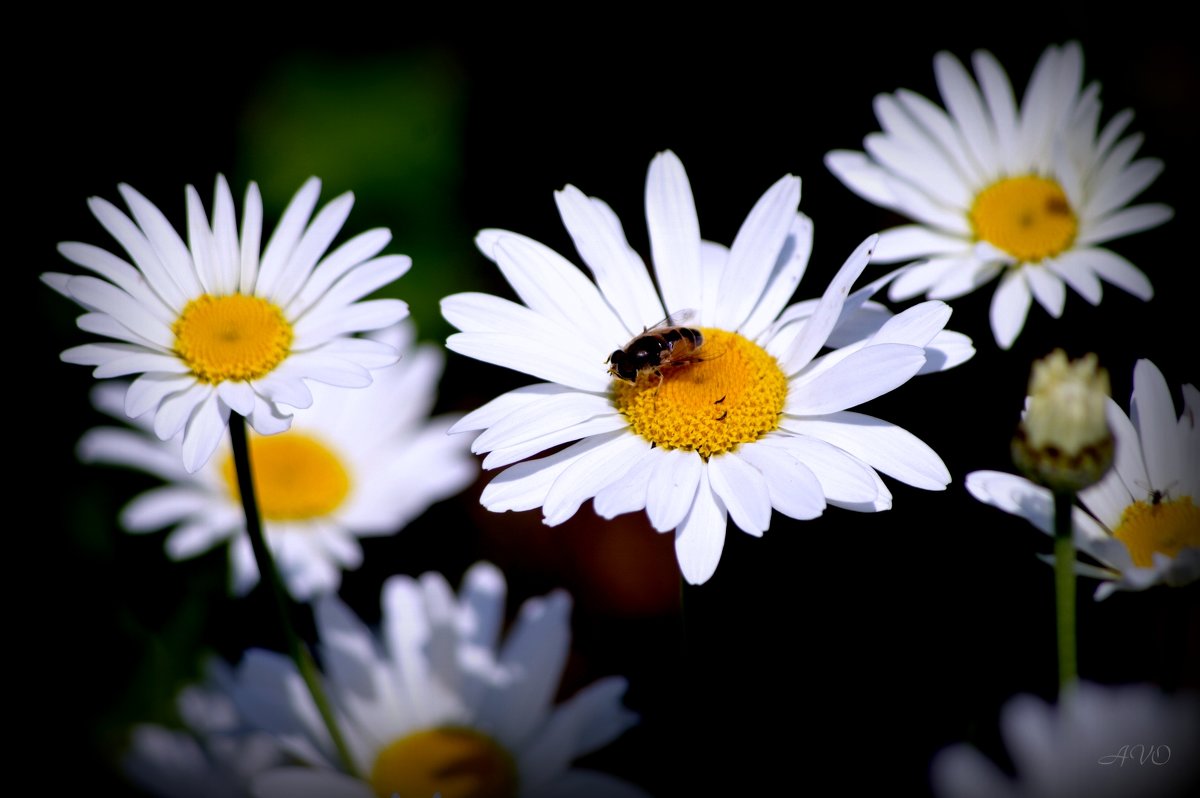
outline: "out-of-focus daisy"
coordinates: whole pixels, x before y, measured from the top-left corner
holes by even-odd
[[[1109,687],[1082,682],[1062,694],[1057,708],[1031,695],[1016,695],[1001,709],[1000,728],[1015,774],[1011,777],[970,745],[957,745],[941,751],[932,762],[931,779],[935,794],[943,798],[1066,798],[1070,796],[1173,798],[1195,795],[1200,783],[1200,766],[1194,752],[1200,749],[1200,699],[1194,694],[1167,695],[1151,685]]]
[[[387,346],[406,353],[400,363],[374,371],[374,383],[360,390],[344,390],[320,384],[312,386],[313,406],[297,412],[290,430],[270,436],[249,437],[256,488],[266,538],[289,590],[299,600],[339,588],[341,569],[357,568],[363,557],[357,538],[393,534],[430,505],[462,490],[478,472],[464,442],[445,433],[455,418],[429,418],[444,356],[435,346],[412,347],[412,328],[404,323],[374,336]],[[169,483],[138,496],[121,513],[121,522],[130,532],[148,532],[174,525],[166,541],[166,552],[174,559],[191,558],[227,540],[231,543],[232,587],[240,595],[256,584],[259,574],[246,529],[229,442],[220,443],[217,453],[199,472],[188,473],[179,459],[180,438],[160,442],[151,434],[148,417],[134,421],[143,429],[97,428],[84,435],[78,447],[82,460],[130,466],[153,473]],[[99,385],[94,393],[97,406],[121,418],[121,385]]]
[[[915,223],[882,232],[875,260],[883,263],[917,261],[889,287],[890,299],[901,300],[924,294],[931,299],[951,299],[968,293],[1001,275],[990,312],[992,330],[1000,347],[1009,348],[1022,329],[1033,297],[1056,319],[1062,313],[1067,285],[1094,305],[1101,301],[1101,279],[1148,301],[1154,293],[1147,277],[1127,260],[1098,244],[1162,224],[1172,216],[1171,208],[1156,203],[1127,207],[1163,170],[1159,159],[1133,159],[1142,141],[1141,134],[1120,138],[1133,116],[1129,110],[1119,113],[1100,130],[1099,84],[1082,87],[1083,59],[1078,43],[1049,47],[1040,59],[1018,109],[1007,75],[991,54],[977,50],[972,59],[979,87],[955,57],[945,51],[934,57],[935,74],[947,111],[908,89],[877,96],[874,109],[884,131],[865,137],[865,152],[833,151],[826,156],[827,165],[855,194],[913,219]]]
[[[383,328],[407,316],[407,305],[397,299],[358,300],[399,277],[411,266],[408,256],[376,256],[391,238],[387,229],[369,230],[325,254],[349,214],[354,198],[349,192],[328,203],[309,223],[321,188],[317,178],[308,180],[291,201],[260,258],[263,202],[254,182],[247,190],[239,236],[232,197],[224,177],[217,177],[211,226],[195,188],[187,186],[187,244],[155,206],[128,185],[118,186],[133,218],[99,197],[88,201],[93,214],[127,253],[133,264],[90,244],[70,242],[58,246],[64,257],[98,275],[43,274],[45,282],[89,310],[77,320],[82,329],[115,340],[66,349],[63,360],[94,366],[97,378],[139,375],[125,391],[124,412],[131,418],[152,412],[154,434],[166,441],[182,431],[182,461],[190,473],[204,465],[223,438],[231,411],[245,416],[256,431],[267,436],[289,428],[292,409],[311,405],[310,380],[346,387],[364,387],[371,382],[370,370],[394,363],[398,354],[383,342],[351,337],[352,333]]]
[[[570,598],[560,591],[525,603],[505,642],[497,651],[504,615],[506,589],[502,574],[492,565],[478,564],[466,573],[459,597],[440,574],[426,573],[419,580],[394,576],[383,586],[381,634],[376,638],[336,596],[322,597],[314,606],[328,691],[359,777],[336,771],[338,757],[292,662],[277,654],[256,650],[248,653],[237,670],[233,698],[252,724],[273,734],[287,755],[305,766],[268,771],[255,779],[254,790],[260,798],[414,796],[525,798],[642,798],[645,794],[631,784],[598,772],[570,768],[572,760],[608,744],[636,721],[621,703],[626,680],[612,676],[590,684],[559,706],[552,705],[569,649]]]
[[[486,229],[476,240],[482,252],[496,262],[524,304],[484,294],[459,294],[442,300],[443,313],[461,332],[448,338],[448,349],[547,380],[502,395],[455,424],[454,431],[484,430],[473,443],[487,468],[505,466],[561,444],[579,441],[545,457],[512,465],[487,486],[481,500],[492,511],[543,509],[547,525],[568,520],[589,497],[604,518],[644,509],[658,531],[674,530],[678,562],[687,581],[701,584],[713,574],[723,549],[728,516],[748,534],[760,536],[769,525],[772,507],[793,518],[814,519],[829,504],[865,511],[888,509],[892,497],[874,469],[921,488],[942,490],[950,478],[938,455],[913,435],[887,422],[847,410],[901,385],[918,372],[949,367],[973,354],[969,339],[943,330],[951,310],[940,302],[923,303],[895,317],[866,299],[879,283],[849,296],[851,287],[869,260],[874,239],[864,242],[836,275],[822,298],[785,308],[805,270],[812,242],[811,221],[797,213],[801,181],[787,175],[768,190],[751,211],[730,249],[701,240],[688,177],[675,155],[665,151],[651,162],[646,189],[646,208],[658,290],[609,206],[569,185],[555,196],[564,222],[595,281],[548,247],[513,232]],[[685,309],[692,311],[688,333],[647,334],[660,342],[676,342],[679,366],[636,370],[636,380],[611,375],[605,360],[664,317]]]
[[[1135,367],[1130,417],[1109,399],[1107,417],[1116,442],[1115,464],[1099,482],[1079,492],[1080,503],[1073,511],[1075,548],[1101,563],[1101,567],[1079,563],[1077,573],[1101,579],[1094,596],[1101,600],[1116,590],[1141,590],[1159,583],[1181,585],[1200,578],[1200,463],[1200,392],[1192,385],[1183,385],[1184,412],[1177,417],[1170,389],[1158,368],[1149,360],[1139,360]],[[1053,498],[1049,489],[1012,474],[981,470],[967,475],[966,488],[979,500],[1025,518],[1047,534],[1053,534]]]
[[[231,676],[226,667],[217,664],[207,685],[186,688],[178,697],[177,708],[186,729],[172,729],[150,724],[139,725],[132,731],[129,749],[122,762],[127,777],[152,794],[172,798],[250,798],[250,779],[256,774],[285,763],[279,744],[269,734],[247,729],[228,693]]]

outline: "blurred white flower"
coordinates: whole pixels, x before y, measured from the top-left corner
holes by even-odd
[[[483,562],[468,570],[458,597],[440,574],[426,573],[419,580],[397,575],[386,582],[382,594],[382,627],[377,637],[337,598],[329,595],[314,603],[327,691],[360,777],[338,771],[334,746],[292,662],[279,654],[254,649],[239,664],[232,694],[239,708],[255,727],[272,733],[288,756],[304,766],[284,767],[258,775],[253,790],[261,798],[374,798],[393,795],[414,796],[525,798],[646,798],[640,788],[604,774],[570,767],[574,759],[609,744],[635,722],[635,716],[621,705],[626,680],[610,676],[587,686],[557,707],[553,703],[569,649],[571,600],[563,591],[527,601],[502,646],[506,586],[501,572]]]
[[[445,433],[457,417],[429,418],[443,361],[442,351],[433,345],[413,346],[413,329],[407,322],[376,334],[379,345],[405,353],[400,363],[375,371],[373,384],[355,391],[315,384],[311,391],[320,401],[296,413],[291,429],[269,436],[249,436],[256,490],[265,536],[289,591],[301,601],[339,588],[342,569],[357,569],[364,556],[358,538],[394,534],[435,502],[461,491],[479,471],[463,440]],[[77,447],[82,460],[122,465],[150,472],[169,483],[138,496],[121,512],[121,522],[130,532],[144,533],[172,526],[164,547],[172,559],[192,558],[222,543],[229,542],[233,591],[242,595],[257,583],[259,574],[248,536],[229,444],[222,442],[216,455],[202,469],[190,474],[179,459],[180,437],[160,442],[151,432],[148,416],[135,420],[136,429],[103,427],[88,431]],[[122,385],[97,385],[94,402],[109,414],[124,419],[121,402]]]
[[[1110,687],[1081,683],[1064,693],[1056,707],[1028,694],[1014,697],[1003,707],[1000,718],[1001,733],[1016,774],[1011,777],[975,749],[963,743],[941,751],[932,762],[931,781],[938,798],[1052,798],[1183,798],[1196,795],[1200,785],[1200,697],[1191,694],[1169,695],[1150,685]]]

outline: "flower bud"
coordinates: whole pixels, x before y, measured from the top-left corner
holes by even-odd
[[[1111,466],[1114,450],[1114,440],[1106,418],[1106,407],[1110,393],[1109,379],[1106,371],[1099,367],[1096,355],[1091,353],[1078,360],[1069,361],[1062,349],[1033,364],[1026,409],[1012,444],[1013,461],[1032,480],[1059,492],[1076,492],[1099,481]]]

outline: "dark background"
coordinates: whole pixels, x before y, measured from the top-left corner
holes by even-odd
[[[105,420],[88,405],[89,369],[60,363],[58,352],[87,338],[72,325],[79,309],[35,281],[43,270],[78,271],[53,248],[64,239],[116,247],[86,210],[89,195],[117,201],[116,184],[128,181],[182,226],[184,184],[195,183],[207,205],[215,173],[228,176],[239,204],[247,181],[260,181],[269,226],[306,176],[323,177],[323,201],[351,188],[359,198],[345,230],[388,225],[395,237],[387,251],[414,255],[414,269],[397,284],[426,340],[445,340],[436,298],[465,288],[512,295],[470,240],[480,227],[504,227],[533,236],[576,260],[551,195],[569,181],[615,208],[634,247],[648,257],[642,201],[646,168],[656,151],[674,149],[689,171],[704,237],[729,244],[754,200],[784,172],[803,177],[802,209],[817,223],[814,254],[797,298],[815,297],[861,239],[901,220],[851,194],[822,165],[828,149],[855,148],[877,126],[870,98],[904,86],[936,99],[931,58],[941,48],[965,60],[978,46],[990,49],[1007,69],[1019,96],[1043,47],[1077,37],[1085,49],[1085,79],[1103,82],[1104,120],[1128,106],[1146,140],[1140,154],[1164,159],[1167,170],[1138,200],[1172,204],[1173,222],[1110,245],[1150,275],[1157,297],[1145,304],[1110,286],[1096,309],[1071,292],[1061,320],[1035,306],[1013,349],[1000,352],[986,323],[993,284],[955,303],[951,327],[973,336],[979,354],[954,372],[920,378],[862,410],[903,425],[939,451],[954,478],[946,493],[926,493],[889,480],[896,509],[868,516],[834,509],[806,524],[779,517],[761,541],[730,527],[720,567],[709,584],[685,590],[686,636],[678,612],[678,579],[670,537],[655,535],[640,515],[600,523],[588,504],[562,528],[546,529],[537,512],[493,516],[477,506],[484,479],[392,538],[367,541],[365,567],[345,577],[342,595],[367,621],[377,620],[379,587],[389,574],[442,570],[454,583],[472,561],[491,558],[509,575],[511,604],[561,585],[576,595],[575,644],[562,695],[610,672],[630,678],[627,703],[642,715],[642,725],[583,763],[624,776],[658,795],[793,791],[828,776],[854,787],[927,791],[928,759],[947,743],[967,739],[1000,756],[996,713],[1017,692],[1055,693],[1052,572],[1034,558],[1050,541],[1025,523],[973,500],[961,486],[968,471],[1009,469],[1008,447],[1032,361],[1059,345],[1074,357],[1095,350],[1111,375],[1114,397],[1127,408],[1135,359],[1154,359],[1173,388],[1197,381],[1194,247],[1200,71],[1193,41],[1178,19],[1096,19],[1079,4],[1045,4],[982,24],[852,11],[818,23],[800,10],[778,20],[622,19],[617,11],[518,35],[497,25],[452,36],[364,17],[333,21],[298,37],[234,19],[135,35],[80,19],[32,38],[28,54],[8,57],[15,147],[10,239],[18,243],[9,305],[23,366],[11,375],[11,466],[28,475],[12,490],[9,616],[17,621],[7,651],[21,666],[11,681],[29,757],[17,768],[70,768],[87,776],[66,781],[91,793],[121,784],[111,767],[132,722],[172,722],[172,695],[196,675],[204,651],[235,660],[247,646],[281,647],[265,594],[238,600],[226,596],[223,552],[175,565],[161,551],[162,535],[128,537],[114,522],[121,505],[154,482],[144,475],[77,465],[72,446],[86,429]],[[1090,600],[1094,582],[1081,580],[1080,673],[1093,681],[1200,687],[1200,603],[1197,586]],[[527,379],[450,354],[439,410],[464,411]]]

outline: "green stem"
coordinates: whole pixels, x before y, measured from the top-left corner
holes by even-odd
[[[288,654],[297,667],[328,730],[329,734],[347,772],[357,777],[357,768],[338,726],[330,703],[320,682],[320,676],[311,654],[296,632],[292,622],[288,596],[265,540],[253,482],[249,448],[247,442],[246,422],[243,416],[234,416],[229,426],[239,491],[246,520],[246,526],[262,581],[269,586],[284,634]]]
[[[1075,610],[1076,596],[1075,553],[1072,528],[1072,509],[1075,495],[1070,492],[1055,492],[1054,540],[1058,657],[1060,694],[1073,687],[1077,678],[1076,645],[1076,625]]]

